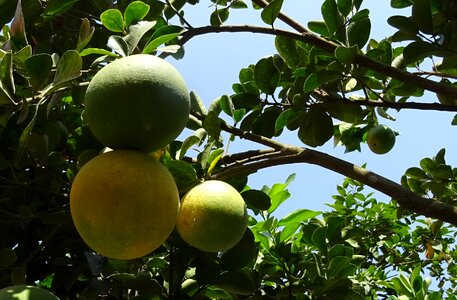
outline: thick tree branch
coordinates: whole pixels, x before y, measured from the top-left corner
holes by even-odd
[[[212,33],[224,33],[247,32],[265,34],[277,36],[283,36],[302,41],[317,47],[325,51],[333,54],[336,48],[340,45],[324,39],[308,31],[304,31],[299,33],[278,29],[251,25],[232,25],[230,26],[222,26],[216,27],[212,26],[208,26],[193,28],[183,32],[180,44],[183,45],[192,38],[200,35]],[[457,98],[457,89],[452,86],[417,76],[413,74],[371,59],[359,53],[354,62],[359,65],[388,76],[410,85],[416,86],[435,93]]]
[[[280,165],[284,165],[298,163],[305,163],[317,165],[345,176],[352,178],[389,196],[394,200],[398,202],[400,206],[412,212],[429,217],[439,219],[457,225],[457,207],[435,200],[425,198],[382,176],[348,162],[319,151],[299,147],[287,146],[282,152],[292,154],[286,154],[282,156],[266,157],[263,159],[246,164],[242,164],[225,168],[213,173],[211,179],[223,179],[242,174],[247,175],[254,173],[261,169]]]
[[[375,173],[346,161],[316,150],[284,144],[259,135],[253,134],[223,123],[222,129],[232,134],[251,141],[265,145],[274,149],[253,150],[227,157],[227,161],[231,162],[237,157],[244,162],[240,163],[234,163],[214,172],[211,176],[212,179],[223,179],[238,175],[248,175],[256,172],[261,169],[281,165],[299,163],[305,163],[317,165],[345,176],[352,178],[389,196],[396,201],[404,208],[411,211],[425,216],[442,220],[457,225],[457,207],[435,200],[425,198],[407,189],[395,182]],[[252,153],[253,157],[249,158]]]

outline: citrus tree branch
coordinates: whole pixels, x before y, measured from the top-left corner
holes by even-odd
[[[248,175],[256,172],[262,169],[280,165],[285,165],[297,163],[306,163],[316,165],[335,172],[358,181],[389,196],[393,199],[402,207],[412,212],[429,217],[439,219],[457,225],[457,208],[451,205],[431,199],[423,197],[409,190],[397,183],[391,180],[354,164],[319,151],[307,148],[283,144],[262,136],[250,133],[223,123],[222,129],[232,134],[251,141],[265,145],[275,146],[275,149],[257,150],[253,150],[238,154],[234,154],[229,161],[233,161],[233,156],[237,156],[241,160],[213,172],[210,179],[224,179],[239,175]],[[254,155],[249,158],[250,153]]]
[[[250,25],[228,25],[226,26],[207,26],[192,28],[182,33],[182,37],[179,44],[183,45],[192,38],[197,36],[212,33],[224,33],[247,32],[272,35],[277,36],[283,36],[302,41],[317,47],[332,54],[340,45],[322,38],[308,31],[308,30],[298,33],[280,29]],[[411,85],[439,94],[457,98],[457,88],[446,84],[423,78],[402,70],[374,60],[362,54],[358,54],[355,59],[354,63],[374,71],[381,73],[405,83]]]

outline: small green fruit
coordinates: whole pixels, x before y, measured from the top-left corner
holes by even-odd
[[[392,129],[384,125],[377,125],[368,131],[367,139],[367,143],[370,149],[373,153],[380,154],[384,154],[390,151],[393,147],[395,143],[395,138],[396,140],[395,134]]]

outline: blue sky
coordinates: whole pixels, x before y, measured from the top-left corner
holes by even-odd
[[[196,91],[208,107],[211,101],[224,94],[232,94],[231,85],[237,82],[239,69],[255,63],[261,58],[275,53],[273,37],[246,33],[225,33],[200,36],[189,41],[185,46],[186,54],[180,61],[170,60],[184,76],[190,89]],[[377,155],[370,152],[366,145],[362,145],[362,151],[345,154],[343,147],[333,148],[333,141],[329,141],[322,147],[315,148],[359,165],[366,163],[370,170],[398,182],[401,176],[407,168],[418,165],[421,158],[434,156],[442,147],[447,149],[447,162],[455,166],[457,145],[455,137],[455,127],[449,126],[454,114],[450,113],[405,110],[399,113],[391,112],[397,119],[395,123],[381,118],[382,122],[400,133],[394,149],[386,155]],[[277,182],[283,182],[292,173],[296,173],[296,179],[289,187],[292,196],[276,213],[280,217],[300,208],[319,210],[328,209],[324,204],[332,202],[331,195],[335,194],[337,185],[343,181],[343,176],[316,166],[304,164],[295,164],[261,170],[249,178],[249,185],[253,188],[259,189],[265,184],[270,186]],[[388,1],[366,0],[362,6],[369,9],[372,26],[372,37],[379,40],[392,34],[394,30],[385,22],[391,14],[401,14],[401,11],[391,9]],[[323,1],[285,0],[282,11],[305,25],[312,20],[321,20],[320,7]],[[199,5],[186,10],[186,17],[193,27],[207,25],[211,11],[210,1],[201,1]],[[251,9],[233,11],[227,24],[251,24],[264,25],[260,18],[260,11],[255,11]],[[258,149],[258,145],[237,139],[230,147],[230,153],[248,149]],[[285,132],[278,140],[291,144],[302,145],[295,133]],[[435,96],[427,93],[423,98],[415,101],[436,102]],[[374,196],[379,200],[388,200],[389,198],[378,191]],[[288,29],[277,20],[274,26]]]

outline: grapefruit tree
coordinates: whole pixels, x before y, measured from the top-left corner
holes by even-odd
[[[0,230],[0,288],[27,284],[48,290],[63,299],[455,299],[457,273],[455,243],[456,208],[456,169],[446,160],[446,149],[426,154],[396,182],[333,155],[332,151],[363,152],[380,131],[388,134],[380,153],[393,146],[394,136],[379,124],[401,118],[405,109],[455,113],[457,7],[453,0],[390,0],[392,9],[403,9],[385,20],[393,35],[379,40],[372,34],[369,3],[359,0],[321,0],[322,21],[311,21],[306,13],[296,20],[287,15],[286,0],[213,0],[207,19],[194,20],[189,12],[208,7],[196,0],[94,1],[53,0],[47,1],[0,1]],[[190,41],[199,43],[197,36],[225,32],[245,32],[273,36],[275,52],[241,67],[237,81],[226,83],[232,90],[211,102],[198,97],[198,91],[189,91],[174,64],[175,59],[188,59],[184,50]],[[280,165],[295,166],[299,163],[313,164],[345,176],[323,212],[308,209],[307,204],[283,216],[277,211],[289,197],[294,175],[271,186],[249,181],[250,175]],[[236,226],[218,223],[229,217],[216,209],[204,217],[186,208],[193,191],[198,191],[198,207],[225,207],[236,198]],[[232,25],[230,17],[242,8],[259,16],[260,24]],[[198,188],[214,181],[225,182],[222,195]],[[224,70],[229,51],[208,58]],[[379,157],[388,169],[395,162],[394,151]],[[181,213],[193,222],[178,222],[178,196],[183,206]],[[195,60],[195,75],[186,81],[200,81],[200,62]],[[380,192],[388,198],[380,202],[366,185]],[[413,123],[397,140],[414,133]],[[338,150],[321,151],[332,140]],[[281,142],[285,136],[292,138],[287,144]],[[217,225],[223,234],[211,232]],[[116,150],[105,154],[107,146]],[[247,229],[244,208],[248,211]]]

